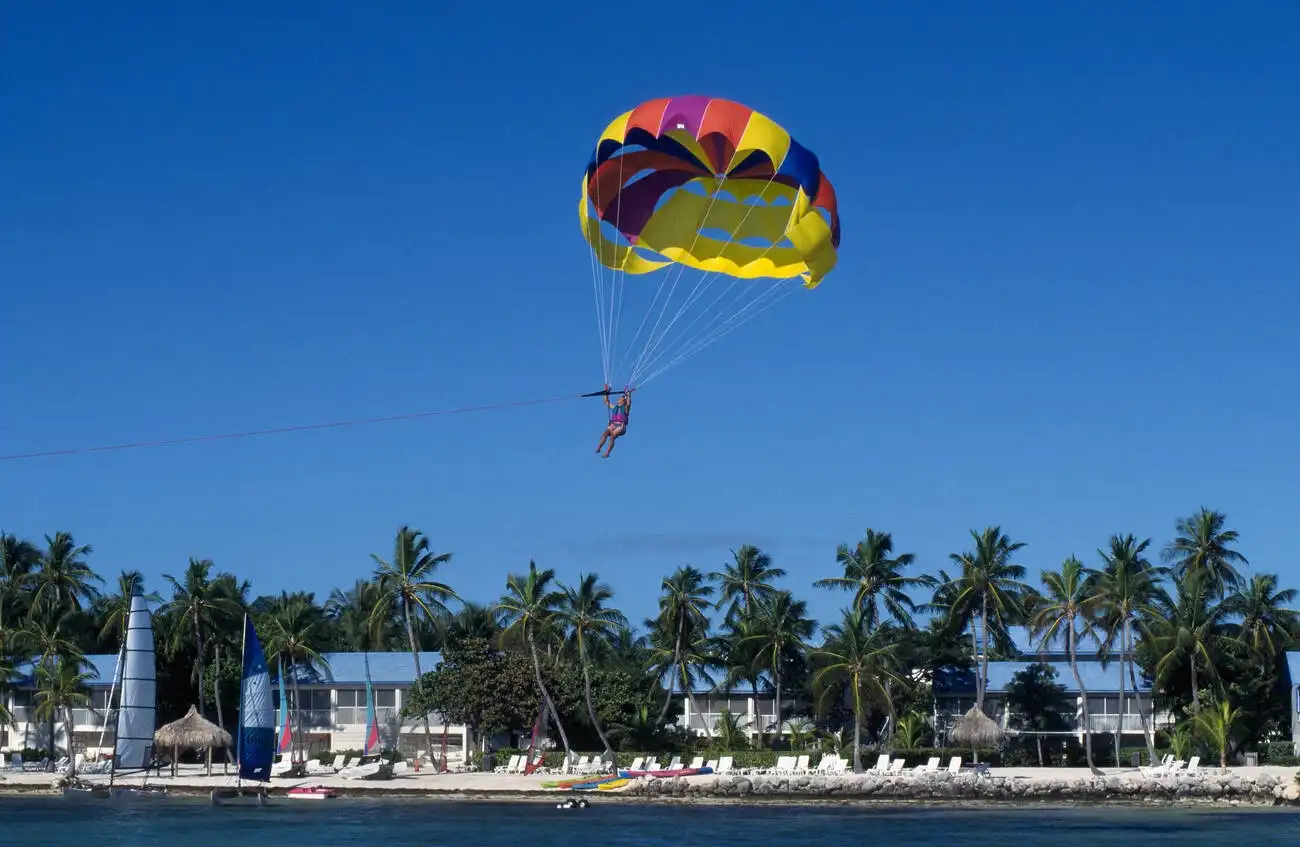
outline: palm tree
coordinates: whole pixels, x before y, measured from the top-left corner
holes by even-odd
[[[530,560],[528,574],[512,574],[507,579],[507,591],[497,605],[507,625],[505,634],[519,633],[527,645],[533,662],[536,682],[540,693],[561,737],[567,762],[572,754],[569,742],[553,701],[543,679],[536,641],[536,631],[546,627],[553,621],[564,594],[551,588],[555,575],[552,569],[539,571],[534,561]]]
[[[467,601],[454,615],[439,620],[439,643],[444,650],[472,638],[482,639],[490,645],[497,645],[501,639],[502,629],[496,607]]]
[[[1241,708],[1233,707],[1225,697],[1217,703],[1216,707],[1198,713],[1194,719],[1194,726],[1219,755],[1220,768],[1226,769],[1228,752],[1243,714]]]
[[[302,711],[300,707],[299,668],[303,668],[308,673],[328,672],[328,663],[322,654],[325,638],[323,612],[304,597],[282,594],[274,603],[270,612],[262,616],[259,628],[266,635],[262,636],[266,660],[277,664],[279,676],[290,679],[296,716],[295,748],[302,742]],[[300,750],[294,750],[294,759],[301,759]]]
[[[58,532],[53,537],[46,535],[46,549],[42,551],[29,578],[30,594],[30,614],[34,615],[39,611],[51,619],[58,618],[66,611],[80,611],[97,598],[97,592],[90,583],[103,581],[86,563],[84,557],[92,552],[90,545],[77,545],[70,533]]]
[[[670,649],[671,653],[659,667],[666,667],[668,678],[667,694],[659,716],[660,724],[666,718],[676,678],[680,680],[693,714],[699,714],[694,698],[692,680],[694,669],[691,662],[687,662],[687,652],[704,653],[703,647],[708,637],[709,621],[706,611],[714,591],[698,569],[688,565],[679,568],[670,576],[663,580],[658,617],[648,623],[659,642],[654,645],[660,653]],[[705,733],[711,737],[711,728],[705,725]]]
[[[881,629],[871,627],[862,608],[844,610],[841,622],[828,628],[824,645],[813,652],[812,658],[819,669],[813,675],[812,683],[820,704],[824,706],[830,697],[841,698],[847,688],[851,698],[854,717],[853,766],[856,773],[862,772],[861,751],[861,731],[867,707],[873,705],[883,708],[893,718],[894,710],[888,686],[892,683],[902,684],[903,680],[897,673],[898,661],[898,643],[886,638]]]
[[[60,666],[69,666],[78,672],[88,664],[76,643],[64,635],[70,628],[67,623],[74,613],[66,612],[56,620],[29,620],[14,636],[15,647],[27,655],[35,655],[34,663],[38,671],[44,671],[48,678],[53,678],[62,672],[56,670]],[[47,714],[51,758],[54,758],[54,711]]]
[[[11,687],[13,682],[18,676],[17,668],[4,652],[0,652],[0,726],[13,728],[17,727],[15,718],[8,706],[6,694]]]
[[[165,573],[164,578],[171,586],[173,598],[159,611],[171,618],[170,651],[174,656],[192,640],[195,651],[195,676],[199,715],[204,715],[205,685],[206,637],[217,625],[218,620],[237,613],[210,576],[214,565],[211,560],[190,558],[186,570],[181,579]]]
[[[792,657],[796,657],[806,649],[808,639],[812,637],[816,629],[816,623],[806,616],[806,602],[795,600],[789,591],[780,591],[767,602],[760,606],[756,623],[757,632],[749,637],[761,658],[766,670],[772,673],[775,697],[775,729],[778,739],[782,734],[782,688],[783,670]]]
[[[913,615],[918,609],[906,591],[913,586],[933,584],[930,577],[906,577],[903,572],[916,561],[913,553],[894,554],[892,534],[867,529],[865,538],[852,548],[843,543],[837,548],[836,560],[843,570],[843,576],[821,579],[814,582],[813,587],[854,591],[852,607],[864,609],[869,625],[874,627],[882,623],[881,605],[890,618],[906,629],[914,626]]]
[[[949,559],[960,568],[960,573],[951,579],[941,570],[933,606],[939,606],[945,614],[952,633],[970,627],[973,655],[979,663],[976,685],[976,709],[983,711],[988,669],[990,636],[1001,642],[1009,642],[1006,626],[1022,613],[1022,601],[1029,588],[1023,583],[1025,567],[1011,563],[1013,555],[1026,546],[1023,542],[1013,542],[996,525],[979,532],[970,530],[976,547],[968,552],[950,554]]]
[[[1230,547],[1239,541],[1238,532],[1226,529],[1226,516],[1222,513],[1202,507],[1193,515],[1176,521],[1176,537],[1162,550],[1162,557],[1174,566],[1176,576],[1181,579],[1202,574],[1206,576],[1205,588],[1218,598],[1227,591],[1237,587],[1241,580],[1241,575],[1236,565],[1249,565],[1247,558]]]
[[[719,582],[719,595],[716,608],[720,609],[727,606],[725,618],[730,619],[736,615],[749,616],[753,614],[755,605],[769,599],[776,591],[771,581],[786,576],[784,569],[773,566],[770,556],[754,545],[743,545],[738,551],[732,551],[732,561],[724,566],[723,570],[710,573],[709,578]]]
[[[1119,708],[1121,725],[1118,732],[1123,730],[1122,722],[1127,714],[1126,672],[1135,693],[1138,692],[1134,658],[1136,645],[1133,635],[1133,623],[1153,612],[1152,602],[1158,589],[1156,580],[1159,573],[1144,555],[1151,542],[1149,538],[1140,542],[1131,534],[1124,535],[1112,534],[1107,549],[1097,551],[1102,560],[1102,569],[1090,573],[1092,586],[1090,593],[1095,601],[1095,610],[1103,637],[1101,646],[1104,653],[1114,651],[1117,639],[1120,665]],[[1150,762],[1154,764],[1155,756],[1154,735],[1145,712],[1140,707],[1138,711]],[[1117,764],[1119,738],[1117,734]]]
[[[452,553],[433,554],[429,548],[429,541],[420,531],[404,525],[397,532],[394,543],[394,552],[391,563],[371,554],[376,566],[375,576],[381,595],[372,612],[372,623],[386,619],[396,612],[404,625],[414,664],[416,684],[420,684],[423,675],[419,655],[420,647],[415,634],[415,619],[417,615],[427,622],[449,613],[444,601],[459,598],[450,586],[435,579],[437,569],[451,560]],[[427,750],[433,751],[432,738],[428,715],[424,714],[423,721]]]
[[[1030,619],[1030,627],[1040,644],[1045,647],[1056,641],[1064,634],[1071,670],[1080,692],[1085,750],[1088,767],[1095,773],[1099,773],[1093,760],[1087,690],[1078,668],[1077,639],[1080,634],[1091,635],[1095,600],[1089,593],[1086,569],[1080,560],[1071,555],[1062,565],[1059,571],[1044,570],[1040,577],[1045,590],[1036,600]],[[1116,759],[1119,760],[1119,737],[1116,733]]]
[[[73,708],[88,706],[90,699],[87,693],[87,683],[91,675],[82,671],[78,662],[60,658],[54,665],[39,665],[36,670],[37,690],[34,696],[35,713],[38,719],[48,721],[50,728],[50,752],[53,759],[55,751],[53,727],[57,716],[64,717],[67,742],[67,754],[70,760],[75,761],[73,753]],[[74,773],[70,762],[70,776]]]
[[[1236,627],[1236,637],[1259,657],[1272,661],[1292,644],[1300,627],[1300,615],[1287,605],[1295,602],[1298,593],[1293,589],[1280,589],[1277,574],[1258,574],[1240,586],[1237,592],[1228,598],[1225,608],[1228,614],[1241,618]]]
[[[589,645],[598,649],[609,644],[628,623],[622,612],[607,606],[614,594],[606,584],[599,583],[597,574],[580,575],[577,587],[559,584],[564,596],[556,616],[566,626],[570,641],[577,647],[579,662],[583,673],[584,691],[589,716],[611,762],[615,760],[614,751],[597,717],[591,686]]]
[[[1175,583],[1173,594],[1161,589],[1153,600],[1151,612],[1142,627],[1147,642],[1156,654],[1155,674],[1158,684],[1167,685],[1175,671],[1185,668],[1189,671],[1192,714],[1200,711],[1200,676],[1202,672],[1218,680],[1218,660],[1228,640],[1222,633],[1222,627],[1230,611],[1229,605],[1214,600],[1218,581],[1211,569],[1191,570]]]
[[[23,616],[26,612],[23,603],[30,598],[25,593],[29,578],[41,557],[38,549],[28,541],[22,540],[11,534],[0,532],[0,620],[9,612],[15,618]]]
[[[341,637],[341,645],[347,649],[363,652],[372,652],[386,650],[393,644],[396,625],[395,615],[375,614],[375,610],[383,604],[383,594],[376,582],[359,578],[348,591],[337,588],[333,589],[324,609],[327,616],[334,622]],[[392,612],[390,603],[386,610]]]
[[[106,643],[120,643],[124,640],[129,616],[131,601],[135,589],[138,585],[146,602],[161,603],[161,596],[155,592],[143,593],[144,578],[139,570],[122,570],[118,578],[118,592],[101,599],[98,616],[102,623],[99,633],[99,640]]]

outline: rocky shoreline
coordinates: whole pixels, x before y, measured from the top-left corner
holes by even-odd
[[[1300,787],[1294,769],[1272,768],[1238,768],[1161,778],[1130,769],[1096,777],[1085,770],[995,769],[987,773],[875,775],[707,775],[666,779],[644,778],[634,780],[618,790],[582,792],[594,803],[792,804],[839,803],[978,805],[1009,803],[1193,805],[1251,807],[1300,806]],[[273,799],[300,784],[322,784],[337,789],[343,797],[419,801],[558,802],[575,794],[543,785],[553,777],[471,773],[467,774],[416,774],[383,781],[360,781],[329,777],[271,783],[269,793]],[[207,797],[214,788],[230,787],[232,776],[206,777],[197,772],[175,778],[150,779],[176,797]],[[28,773],[0,779],[0,795],[60,794],[59,779],[50,774]],[[139,779],[122,779],[123,786],[136,783]]]
[[[697,800],[853,800],[922,801],[951,800],[972,801],[1135,802],[1200,803],[1266,806],[1300,804],[1300,785],[1291,777],[1269,775],[1207,774],[1193,777],[1153,778],[1134,773],[1076,779],[1032,779],[994,775],[924,776],[896,778],[861,775],[829,776],[722,776],[709,780],[692,780],[688,778],[637,780],[618,793],[625,797]]]

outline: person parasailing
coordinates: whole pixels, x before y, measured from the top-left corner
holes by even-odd
[[[608,458],[613,449],[618,438],[625,434],[629,420],[633,388],[626,387],[615,402],[611,402],[610,397],[612,393],[609,385],[605,383],[603,392],[609,413],[608,423],[601,437],[595,452],[600,453],[608,440],[608,446],[603,457]]]

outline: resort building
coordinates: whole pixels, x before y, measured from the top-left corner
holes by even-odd
[[[743,682],[724,690],[702,683],[694,686],[692,693],[697,711],[691,707],[691,698],[685,696],[678,679],[673,687],[672,697],[680,704],[682,711],[676,726],[686,727],[697,735],[706,735],[706,730],[715,731],[723,711],[728,711],[737,721],[748,737],[752,738],[760,733],[771,734],[776,731],[776,714],[774,693],[754,690],[752,683]]]
[[[1132,678],[1117,653],[1112,653],[1104,664],[1099,656],[1101,645],[1094,636],[1080,636],[1076,643],[1077,667],[1087,693],[1090,733],[1112,734],[1119,730],[1123,743],[1135,746],[1143,744],[1143,721],[1145,716],[1152,731],[1170,726],[1172,717],[1162,710],[1151,716],[1151,681],[1145,678],[1140,667],[1134,667]],[[989,661],[985,690],[984,712],[1012,736],[1019,733],[1008,707],[1007,691],[1017,673],[1036,663],[1044,663],[1056,671],[1055,683],[1063,688],[1067,698],[1075,704],[1074,715],[1066,715],[1067,734],[1082,738],[1083,697],[1072,670],[1063,636],[1043,646],[1033,639],[1026,628],[1012,627],[1010,632],[1015,648],[1015,660]],[[942,739],[961,716],[974,707],[976,698],[976,672],[942,673],[933,680],[933,721]],[[1120,705],[1120,688],[1125,692],[1123,711]]]
[[[1285,664],[1287,672],[1287,684],[1289,691],[1291,738],[1294,753],[1300,756],[1300,652],[1286,652],[1285,657]]]
[[[298,667],[297,674],[300,709],[289,711],[293,729],[308,756],[321,752],[361,749],[365,733],[366,705],[365,683],[367,659],[381,744],[410,756],[422,751],[429,754],[422,720],[400,717],[404,696],[416,674],[410,652],[390,653],[326,653],[321,668]],[[88,655],[90,707],[73,709],[72,751],[85,753],[110,752],[114,741],[113,725],[107,719],[110,692],[116,671],[118,655]],[[38,720],[34,706],[35,682],[30,664],[19,669],[21,675],[4,697],[17,726],[0,727],[0,750],[48,749],[49,722]],[[434,757],[441,754],[445,733],[447,757],[460,760],[469,746],[468,728],[460,725],[444,725],[440,716],[430,715]],[[56,750],[68,751],[64,719],[57,718],[54,729]],[[431,672],[441,660],[437,652],[420,653],[421,669]],[[277,725],[283,725],[278,680],[273,677]],[[285,679],[285,692],[293,703],[293,682]],[[235,715],[225,715],[232,731]],[[209,706],[209,719],[216,719]],[[114,707],[120,694],[114,692]]]

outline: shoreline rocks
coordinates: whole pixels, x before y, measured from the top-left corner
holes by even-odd
[[[700,778],[638,779],[617,793],[625,797],[695,800],[869,800],[912,801],[956,800],[965,801],[1139,802],[1208,803],[1227,805],[1272,805],[1300,803],[1300,788],[1293,779],[1267,775],[1209,774],[1163,778],[1146,777],[1136,773],[1074,779],[1026,778],[976,774],[880,776],[866,775],[817,776],[744,775]]]

